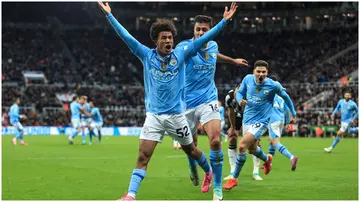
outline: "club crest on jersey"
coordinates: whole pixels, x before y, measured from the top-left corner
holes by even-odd
[[[173,59],[170,60],[170,65],[173,66],[177,65],[177,60],[173,58]]]
[[[205,60],[208,60],[209,59],[209,55],[210,54],[206,53],[204,55]]]
[[[266,95],[270,92],[268,90],[264,90],[264,94]]]
[[[217,58],[217,54],[216,53],[212,53],[211,55],[215,60]]]

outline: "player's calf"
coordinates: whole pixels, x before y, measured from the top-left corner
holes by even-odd
[[[211,150],[210,151],[210,162],[214,176],[214,189],[219,190],[221,191],[222,181],[223,155],[223,151],[221,147],[221,124],[220,120],[209,120],[204,126],[205,131],[208,135]]]
[[[203,152],[199,149],[195,147],[194,143],[189,144],[191,145],[182,145],[183,150],[187,155],[196,160],[198,164],[203,170],[205,172],[204,179],[203,183],[201,188],[202,192],[208,192],[210,188],[212,179],[212,174],[210,166]]]

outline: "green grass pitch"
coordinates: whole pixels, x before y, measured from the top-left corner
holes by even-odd
[[[66,136],[24,136],[30,146],[13,146],[10,141],[12,137],[8,136],[2,136],[2,200],[9,200],[114,200],[120,198],[127,190],[130,177],[133,170],[138,152],[138,137],[104,137],[102,144],[80,145],[80,137],[76,138],[75,145],[68,145]],[[239,185],[230,191],[224,190],[224,200],[304,200],[308,199],[317,200],[358,200],[358,139],[342,139],[332,154],[323,153],[323,148],[329,146],[333,140],[329,138],[322,139],[312,138],[283,138],[282,143],[293,153],[299,156],[298,168],[294,173],[290,169],[290,162],[278,152],[274,156],[273,169],[269,175],[261,174],[263,181],[254,181],[251,177],[253,165],[250,154],[239,179]],[[201,193],[200,186],[194,188],[189,179],[189,171],[186,158],[182,151],[172,149],[172,143],[170,137],[165,137],[163,143],[158,146],[150,162],[147,174],[139,189],[137,200],[212,200],[212,190],[208,193]],[[208,157],[209,149],[207,138],[203,136],[199,138],[199,145]],[[228,175],[229,169],[227,154],[227,143],[224,141],[224,167],[223,176]],[[267,154],[267,138],[262,139],[263,147]]]

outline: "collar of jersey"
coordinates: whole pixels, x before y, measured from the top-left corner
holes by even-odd
[[[164,57],[162,57],[158,54],[157,49],[155,49],[156,57],[156,58],[162,62],[166,62],[165,63],[170,59],[172,52],[173,54],[173,49],[172,49],[170,54]]]
[[[265,77],[265,79],[263,83],[261,84],[257,83],[256,80],[256,76],[254,74],[254,81],[257,86],[262,85],[264,85],[267,80],[267,77]]]

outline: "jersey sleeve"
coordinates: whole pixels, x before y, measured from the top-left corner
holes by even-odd
[[[358,108],[356,104],[357,103],[352,104],[354,105],[354,109],[355,113],[352,118],[352,120],[355,120],[357,118],[358,114]]]
[[[244,97],[246,96],[247,89],[246,86],[247,80],[248,82],[249,75],[247,75],[243,80],[243,81],[240,86],[240,87],[236,93],[236,100],[239,104],[241,100],[245,98]]]
[[[96,108],[93,108],[91,111],[91,115],[95,115],[97,112]]]
[[[296,111],[292,101],[290,97],[286,92],[284,89],[279,95],[280,96],[284,99],[285,103],[289,108],[294,118],[296,115]]]
[[[337,105],[334,110],[332,114],[333,115],[335,115],[339,110],[340,109],[342,100],[340,100],[337,104]]]
[[[144,61],[147,55],[147,54],[150,50],[149,48],[143,45],[139,42],[115,19],[115,17],[110,13],[106,15],[106,16],[112,26],[120,37],[126,44],[135,55],[142,61]]]
[[[279,82],[275,82],[275,90],[276,94],[277,94],[284,99],[286,105],[290,110],[294,118],[296,115],[296,111],[292,101],[290,97],[286,92],[286,89],[282,87],[282,86]]]

